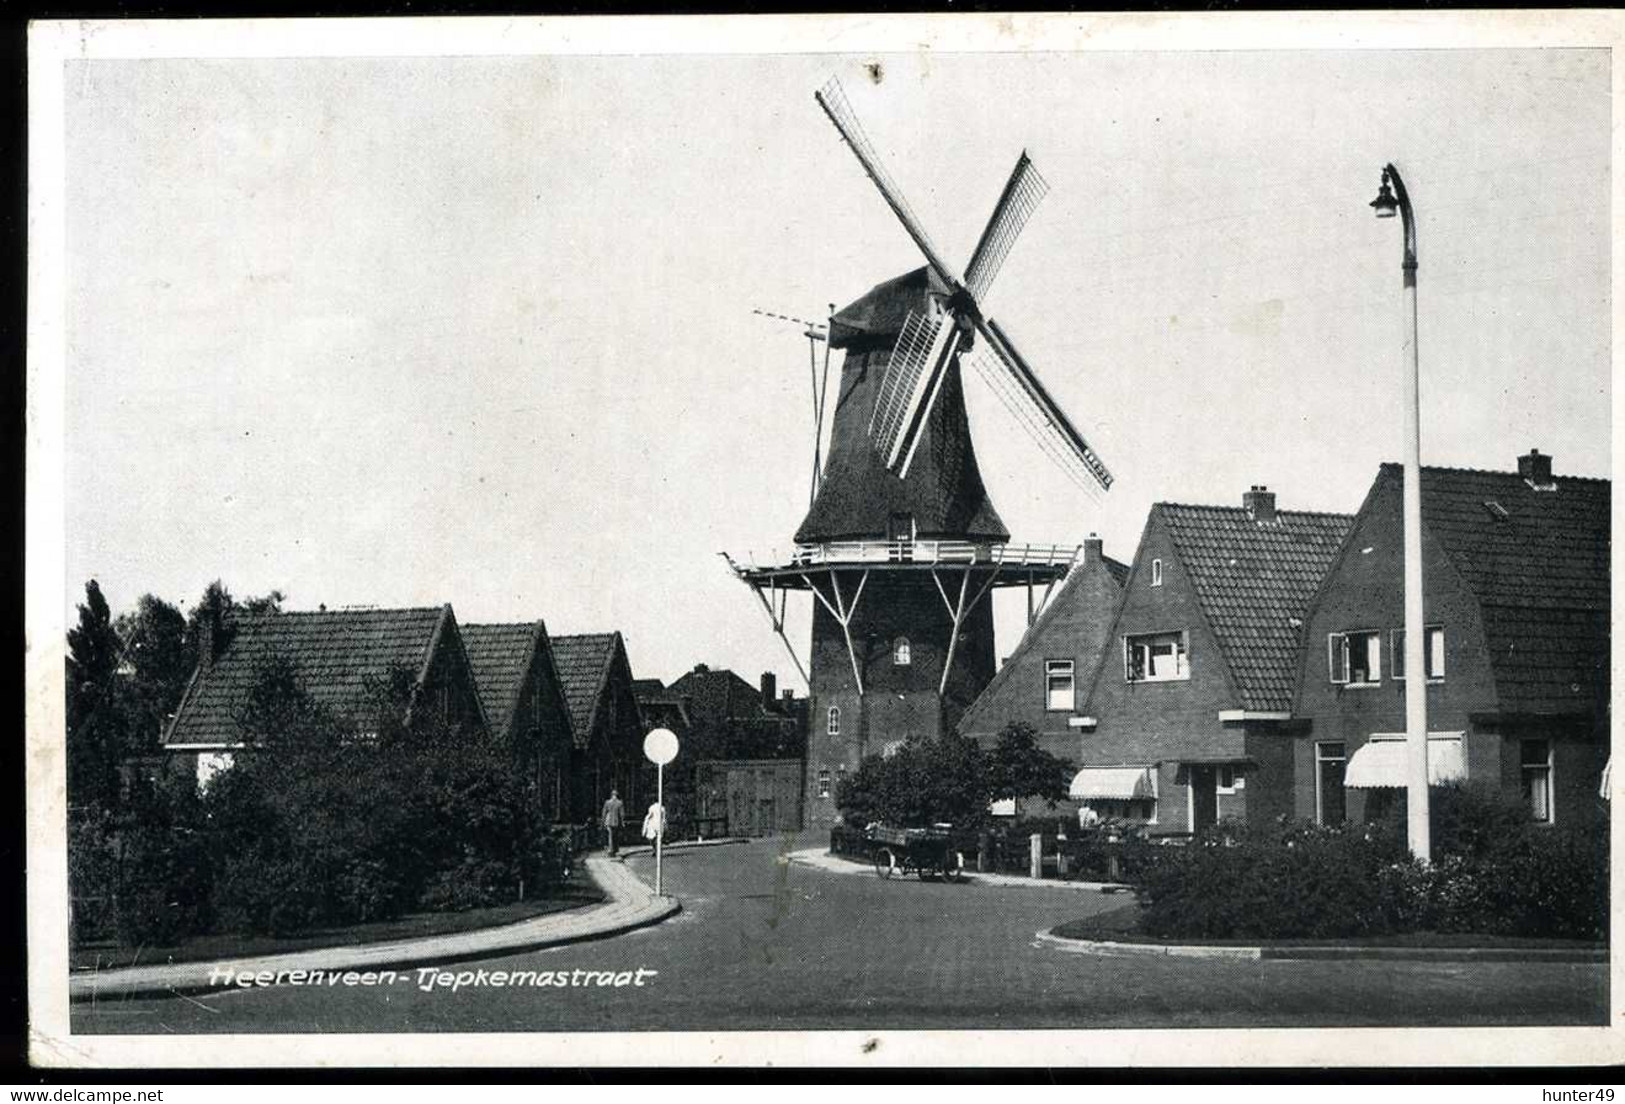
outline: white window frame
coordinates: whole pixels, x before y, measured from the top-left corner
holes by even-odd
[[[1044,689],[1045,712],[1074,712],[1076,708],[1077,682],[1075,661],[1071,659],[1046,659],[1044,669],[1045,678]],[[1063,676],[1068,682],[1066,704],[1056,706],[1054,681]]]
[[[1445,638],[1443,625],[1438,624],[1425,625],[1425,665],[1430,669],[1426,680],[1431,684],[1445,681]],[[1403,681],[1407,676],[1401,671],[1404,660],[1404,645],[1405,629],[1399,628],[1390,631],[1390,677],[1397,681]],[[1434,664],[1433,646],[1437,640],[1437,665]]]
[[[1346,778],[1347,763],[1349,758],[1346,741],[1315,741],[1314,748],[1315,822],[1324,825],[1323,782],[1322,763],[1341,761],[1344,765]],[[1324,754],[1322,748],[1335,746],[1343,748],[1342,754],[1335,756]],[[1345,814],[1347,810],[1347,798],[1345,793]]]
[[[1240,767],[1234,764],[1218,764],[1216,768],[1216,793],[1223,796],[1234,796],[1238,791],[1238,783],[1242,777],[1242,772]],[[1224,781],[1227,772],[1230,778],[1228,786]]]
[[[841,711],[839,705],[831,705],[827,710],[826,735],[835,736],[840,736]]]
[[[1154,558],[1151,562],[1151,580],[1150,585],[1153,587],[1159,587],[1163,585],[1163,565],[1160,558]]]
[[[1555,742],[1549,738],[1526,738],[1519,741],[1519,759],[1520,781],[1524,779],[1530,770],[1544,770],[1544,780],[1546,815],[1545,820],[1537,819],[1533,822],[1543,827],[1556,824],[1555,791]],[[1546,743],[1546,759],[1544,767],[1528,765],[1524,760],[1524,745],[1532,743]]]
[[[1328,675],[1331,683],[1353,689],[1381,686],[1382,672],[1382,631],[1372,629],[1357,629],[1328,634]],[[1367,655],[1371,668],[1368,679],[1357,682],[1352,680],[1352,659],[1349,644],[1350,637],[1360,637],[1375,641],[1375,648],[1368,648]]]
[[[1126,634],[1121,638],[1125,683],[1187,681],[1190,677],[1191,665],[1190,658],[1189,635],[1188,630],[1164,630],[1154,632]],[[1175,674],[1152,676],[1145,673],[1150,667],[1148,655],[1140,677],[1134,677],[1132,660],[1135,643],[1149,641],[1158,638],[1171,638],[1175,646],[1174,660]]]
[[[819,768],[816,777],[817,797],[821,799],[830,799],[833,792],[833,774],[828,768]]]
[[[893,643],[893,666],[904,666],[911,665],[911,644],[907,636],[898,636]]]

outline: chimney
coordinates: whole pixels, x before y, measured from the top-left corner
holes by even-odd
[[[1555,486],[1552,476],[1551,457],[1540,453],[1534,448],[1529,453],[1518,458],[1518,469],[1520,476],[1536,489],[1546,489]]]
[[[1275,495],[1262,485],[1254,485],[1244,496],[1244,505],[1251,519],[1258,522],[1274,522],[1276,518]]]
[[[760,677],[760,693],[764,707],[771,708],[777,696],[776,675],[770,671],[763,671]]]
[[[1083,564],[1098,564],[1103,562],[1103,542],[1096,533],[1091,532],[1083,543]]]

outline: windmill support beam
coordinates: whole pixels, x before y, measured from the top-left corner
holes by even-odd
[[[761,583],[744,575],[736,562],[726,553],[720,553],[733,573],[745,581],[768,616],[773,629],[781,640],[810,695],[811,691],[810,678],[806,668],[797,654],[785,631],[789,589],[780,586],[778,580],[769,578],[768,583],[770,595],[764,595]]]
[[[948,680],[957,649],[957,644],[964,619],[986,596],[998,578],[1002,565],[995,563],[985,582],[981,584],[967,603],[970,581],[976,565],[967,563],[962,570],[957,600],[950,600],[936,568],[932,568],[932,577],[952,621],[952,628],[947,652],[939,685],[939,697],[945,694]]]
[[[851,665],[858,694],[861,700],[865,692],[862,670],[850,629],[850,622],[856,612],[870,573],[868,569],[863,570],[850,604],[846,603],[839,584],[838,572],[831,567],[827,572],[834,600],[833,605],[807,574],[802,574],[802,579],[818,600],[841,626]]]

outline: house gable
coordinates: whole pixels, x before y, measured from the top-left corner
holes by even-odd
[[[1225,728],[1218,720],[1218,712],[1233,705],[1237,691],[1163,511],[1159,503],[1151,511],[1117,609],[1090,683],[1085,709],[1098,721],[1094,731],[1083,731],[1078,745],[1081,764],[1145,764],[1184,758],[1240,758],[1243,753],[1241,732]],[[1169,632],[1185,633],[1187,677],[1168,681],[1128,681],[1125,669],[1125,642],[1130,638]],[[1152,562],[1160,562],[1160,585],[1152,585]]]
[[[1089,685],[1104,650],[1129,567],[1102,555],[1098,544],[1088,545],[1083,558],[958,724],[958,732],[990,746],[1011,722],[1025,722],[1038,733],[1040,744],[1057,757],[1076,759],[1078,731],[1068,722],[1083,709]],[[1070,710],[1050,710],[1047,695],[1047,662],[1071,660],[1075,702]]]

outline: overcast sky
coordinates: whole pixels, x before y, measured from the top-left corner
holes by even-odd
[[[1400,229],[1369,211],[1384,161],[1399,164],[1419,214],[1424,463],[1507,469],[1532,446],[1553,454],[1558,474],[1610,475],[1610,75],[1605,51],[1252,52],[702,57],[79,61],[67,68],[67,606],[94,575],[119,611],[147,590],[189,605],[215,576],[240,594],[284,589],[292,607],[453,603],[460,621],[545,619],[553,633],[622,630],[637,674],[672,679],[696,662],[793,676],[761,610],[716,554],[785,551],[806,508],[812,444],[806,341],[751,308],[815,317],[922,261],[811,97],[835,73],[912,204],[950,260],[962,265],[1023,146],[1052,185],[986,302],[1118,478],[1097,504],[1051,467],[973,374],[966,382],[973,430],[991,496],[1018,541],[1075,542],[1098,530],[1112,555],[1129,560],[1152,501],[1238,504],[1250,483],[1269,484],[1283,508],[1354,511],[1382,461],[1401,459]],[[1022,620],[1016,596],[1000,611],[1000,655],[1014,648]],[[806,599],[792,627],[805,647]]]

